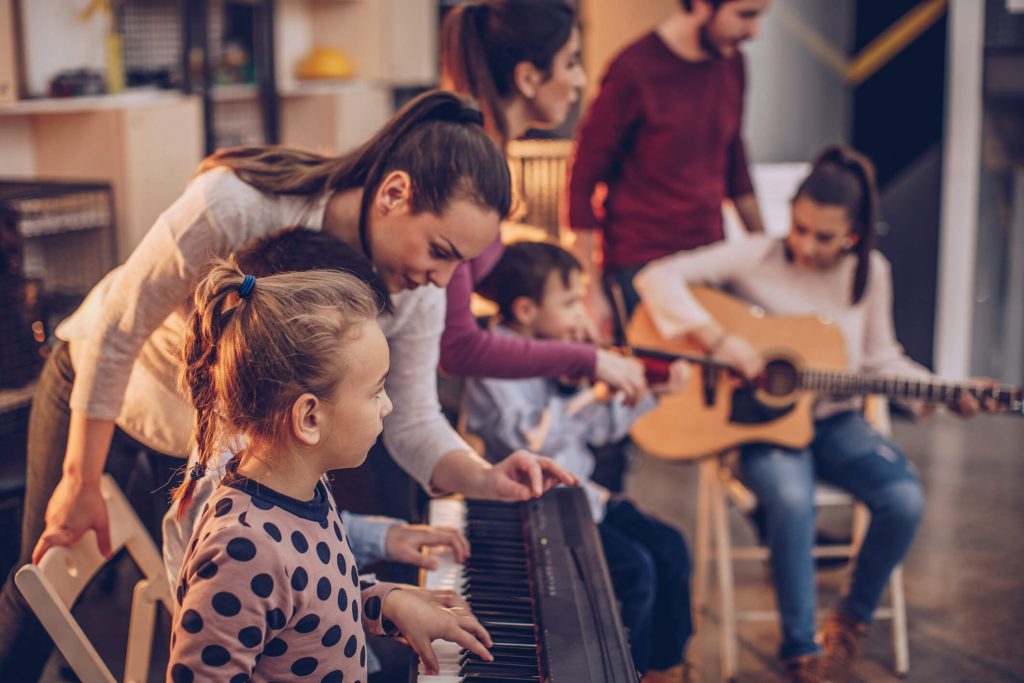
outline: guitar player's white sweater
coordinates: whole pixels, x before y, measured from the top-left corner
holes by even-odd
[[[919,378],[932,377],[928,370],[908,357],[896,339],[893,325],[891,268],[887,259],[878,251],[871,252],[868,280],[861,301],[852,305],[851,294],[856,258],[853,254],[844,255],[834,267],[820,270],[800,267],[789,259],[784,240],[765,236],[754,236],[742,240],[722,242],[669,256],[652,262],[637,274],[634,283],[660,334],[666,338],[678,338],[709,322],[711,317],[690,292],[689,285],[708,285],[720,288],[775,315],[819,315],[835,323],[845,338],[848,370]],[[857,406],[849,400],[820,399],[816,405],[815,416],[821,418]]]

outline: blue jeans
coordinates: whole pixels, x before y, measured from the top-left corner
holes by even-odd
[[[630,646],[636,668],[643,673],[649,669],[664,670],[680,663],[688,640],[693,631],[689,587],[691,563],[685,540],[677,529],[641,512],[626,498],[615,496],[607,504],[605,517],[598,529],[615,593],[621,607],[620,613],[624,627],[628,630]]]
[[[809,447],[798,451],[760,443],[742,448],[741,479],[757,496],[765,514],[773,580],[784,634],[779,656],[786,659],[820,651],[814,640],[816,603],[812,550],[816,520],[813,497],[816,478],[846,490],[869,507],[871,519],[848,594],[839,608],[863,624],[869,624],[892,570],[900,563],[909,548],[924,510],[923,488],[911,464],[891,441],[874,430],[859,413],[847,412],[816,422],[814,439]]]

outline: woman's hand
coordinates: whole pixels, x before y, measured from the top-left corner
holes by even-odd
[[[485,474],[482,494],[485,499],[508,501],[523,501],[541,496],[546,491],[560,484],[575,486],[579,484],[578,478],[564,470],[549,458],[537,455],[524,450],[518,450],[489,469]]]
[[[749,380],[757,378],[764,369],[764,360],[760,352],[755,349],[746,339],[732,334],[726,334],[725,338],[719,343],[711,356],[713,360],[725,363],[733,367],[744,377]]]
[[[441,546],[450,548],[456,562],[463,564],[468,557],[470,549],[467,539],[459,532],[453,528],[424,525],[396,524],[389,528],[385,537],[385,550],[387,559],[413,565],[430,570],[436,569],[438,564],[436,559],[421,552],[423,547],[432,546]]]
[[[681,392],[685,387],[692,375],[692,370],[691,365],[686,361],[678,360],[671,363],[668,367],[668,381],[651,386],[652,391],[657,394],[675,394]]]
[[[37,564],[52,546],[69,546],[79,539],[85,532],[91,529],[95,531],[99,550],[102,555],[109,558],[111,551],[109,524],[106,504],[102,496],[98,481],[87,483],[74,477],[64,476],[57,485],[49,501],[45,515],[45,528],[32,553],[32,563]]]
[[[595,379],[602,381],[623,394],[627,404],[634,405],[649,391],[642,362],[635,358],[625,356],[602,349],[598,349],[595,370]]]
[[[432,641],[439,638],[455,643],[473,652],[486,661],[493,661],[493,657],[487,649],[494,644],[485,629],[467,609],[462,607],[446,608],[423,599],[414,591],[400,589],[389,592],[383,602],[382,611],[383,617],[394,623],[419,657],[427,674],[437,674],[439,669],[438,660],[431,646]]]

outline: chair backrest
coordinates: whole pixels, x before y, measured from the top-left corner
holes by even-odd
[[[70,609],[85,587],[108,561],[99,552],[94,532],[89,531],[72,546],[51,548],[38,565],[25,565],[16,574],[15,583],[80,680],[111,682],[115,680],[72,615]],[[169,612],[174,608],[160,555],[153,541],[115,482],[109,475],[104,475],[100,485],[110,521],[111,548],[114,555],[124,547],[143,573],[143,577],[134,588],[125,670],[125,682],[145,681],[147,677],[157,602],[162,603]]]
[[[507,150],[514,190],[526,208],[525,216],[516,216],[515,220],[543,228],[553,237],[557,237],[562,216],[562,208],[565,198],[568,160],[573,148],[572,140],[518,140],[509,142]]]

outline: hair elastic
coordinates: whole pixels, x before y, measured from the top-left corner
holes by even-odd
[[[249,296],[255,287],[256,279],[253,275],[246,274],[238,290],[238,296],[243,299]]]
[[[191,467],[189,474],[191,481],[197,481],[203,478],[206,472],[206,468],[204,464],[197,462]]]

